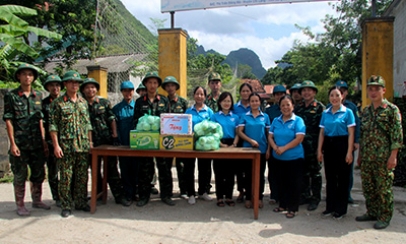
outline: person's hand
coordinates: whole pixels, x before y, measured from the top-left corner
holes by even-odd
[[[49,150],[47,142],[44,140],[43,141],[43,146],[45,157],[49,157]]]
[[[117,146],[121,145],[119,141],[118,137],[113,137],[113,146]]]
[[[358,150],[359,148],[359,143],[354,143],[354,151]]]
[[[55,147],[54,150],[54,154],[56,158],[62,158],[64,155],[62,150],[59,145]]]
[[[320,162],[324,161],[323,160],[323,153],[320,151],[318,151],[317,156],[317,160]]]
[[[269,148],[266,152],[266,160],[268,160],[270,156],[270,152]]]
[[[277,147],[275,151],[278,155],[281,155],[286,151],[284,146],[280,146],[282,147]]]
[[[17,145],[13,144],[15,145],[11,145],[10,150],[11,154],[16,157],[19,157],[21,154],[19,148],[18,149]]]
[[[256,148],[260,147],[259,146],[258,142],[252,139],[251,138],[250,144],[251,142],[252,147]]]
[[[395,168],[397,164],[397,160],[396,156],[390,156],[387,162],[387,168],[390,169],[390,170]]]
[[[348,152],[346,156],[346,163],[350,165],[353,161],[353,156],[352,152]]]

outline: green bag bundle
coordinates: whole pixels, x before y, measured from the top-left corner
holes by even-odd
[[[146,114],[145,115],[141,117],[138,121],[136,128],[137,131],[159,131],[160,127],[160,117],[158,116],[154,116]]]
[[[198,150],[206,151],[213,150],[219,150],[220,140],[223,136],[222,126],[218,123],[206,120],[205,120],[200,123],[196,124],[194,128],[195,135],[197,138],[196,144],[195,145],[195,149]]]

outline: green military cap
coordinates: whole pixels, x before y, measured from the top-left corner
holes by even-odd
[[[315,90],[317,94],[318,90],[319,89],[315,86],[314,82],[309,80],[304,80],[306,81],[303,81],[300,88],[299,87],[299,91],[300,93],[302,89],[305,88],[311,88]]]
[[[93,84],[95,85],[97,90],[99,90],[100,86],[98,82],[93,78],[86,78],[83,83],[82,85],[81,83],[80,90],[81,91],[83,91],[84,87],[88,84]]]
[[[146,87],[141,83],[140,83],[136,90],[137,93],[139,93],[139,90],[143,89],[146,90]]]
[[[213,81],[218,80],[216,81],[221,81],[221,77],[219,73],[213,72],[209,74],[208,78],[208,82],[212,81],[213,79]]]
[[[71,70],[69,71],[67,71],[64,75],[62,79],[63,82],[70,80],[77,81],[80,83],[84,82],[83,81],[80,75],[77,71]]]
[[[148,72],[144,77],[141,83],[145,86],[145,82],[150,78],[154,78],[158,79],[159,86],[161,86],[162,83],[162,79],[161,79],[156,71],[152,71],[154,72]]]
[[[63,88],[63,86],[61,78],[57,75],[49,75],[46,79],[46,80],[43,85],[46,90],[46,85],[50,83],[54,82],[58,83],[61,87],[62,90]]]
[[[368,79],[367,84],[367,86],[371,86],[375,85],[376,86],[380,86],[384,88],[385,86],[385,80],[380,76],[373,75]]]
[[[32,65],[27,63],[24,63],[20,65],[15,72],[14,75],[15,80],[19,82],[18,77],[17,79],[17,75],[21,70],[26,69],[32,70],[34,75],[34,82],[38,77],[38,71],[36,67]]]
[[[294,90],[299,90],[301,86],[301,84],[300,83],[296,83],[288,90],[291,92]]]
[[[176,78],[172,76],[167,76],[164,80],[163,85],[162,83],[162,88],[165,89],[165,85],[169,83],[172,83],[176,85],[177,86],[176,90],[177,90],[181,87],[180,86]]]

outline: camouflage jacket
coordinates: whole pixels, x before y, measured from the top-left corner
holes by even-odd
[[[169,102],[169,113],[185,113],[186,109],[188,108],[188,104],[187,100],[182,97],[176,95],[176,98],[172,100],[169,99],[171,98],[168,98]]]
[[[90,148],[90,142],[88,137],[88,133],[92,128],[86,102],[86,100],[78,95],[77,102],[72,102],[67,94],[65,94],[56,99],[51,103],[49,125],[49,132],[55,131],[58,135],[59,145],[64,153],[83,152],[88,152]]]
[[[392,150],[401,148],[403,141],[403,136],[400,111],[397,106],[389,102],[385,99],[379,108],[374,109],[372,105],[367,106],[363,111],[361,121],[360,156],[363,161],[382,161],[386,162],[390,155]]]
[[[115,118],[110,102],[107,99],[96,97],[92,104],[88,103],[88,107],[91,124],[93,129],[92,132],[92,139],[95,147],[104,144],[112,144],[112,131],[111,124]]]
[[[312,141],[312,144],[317,146],[318,139],[320,128],[321,127],[319,127],[322,114],[323,110],[324,112],[325,107],[322,103],[316,100],[314,100],[314,101],[310,103],[308,107],[306,107],[305,103],[304,103],[296,108],[295,114],[303,119],[306,126],[306,134],[304,140],[308,140]]]
[[[210,93],[207,97],[205,101],[205,103],[208,107],[212,109],[214,113],[218,112],[218,108],[217,99],[215,99],[213,95]]]
[[[3,121],[11,120],[14,131],[14,139],[16,144],[20,150],[33,150],[42,148],[42,137],[40,127],[40,120],[43,119],[42,108],[42,96],[39,92],[32,90],[28,98],[25,96],[21,87],[19,87],[10,91],[4,96],[4,110]]]
[[[157,94],[155,97],[154,101],[152,102],[148,99],[148,95],[145,95],[137,99],[136,102],[134,110],[134,127],[135,129],[139,118],[146,114],[157,116],[160,116],[161,113],[168,113],[169,111],[169,102],[167,98],[161,95]]]
[[[43,123],[45,130],[45,137],[48,144],[52,144],[52,142],[49,131],[49,122],[50,110],[51,104],[54,99],[50,96],[49,96],[42,100],[42,112],[44,117],[43,122]]]

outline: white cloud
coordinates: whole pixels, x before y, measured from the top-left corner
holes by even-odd
[[[308,39],[299,30],[287,27],[291,27],[295,24],[302,26],[310,26],[313,33],[320,33],[324,31],[323,25],[320,20],[324,18],[326,14],[335,14],[331,7],[327,2],[316,2],[312,3],[279,4],[255,6],[188,11],[175,13],[175,27],[179,27],[187,30],[190,36],[197,39],[199,45],[203,45],[206,50],[212,49],[226,55],[231,51],[246,48],[253,50],[260,58],[265,69],[275,65],[274,61],[280,59],[292,46],[295,39],[298,39],[305,43]],[[165,28],[169,28],[170,22],[170,15],[160,13],[160,0],[150,0],[146,1],[136,0],[122,0],[123,3],[131,13],[147,27],[151,26],[150,18],[167,19]],[[264,26],[269,30],[276,29],[272,27],[278,26],[283,29],[290,29],[287,31],[283,31],[279,33],[273,33],[269,31],[269,36],[258,37],[254,35],[262,31],[256,28],[264,28]]]

